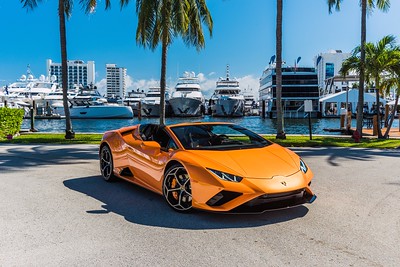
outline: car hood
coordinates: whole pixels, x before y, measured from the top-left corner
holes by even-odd
[[[191,150],[190,152],[201,158],[206,168],[216,169],[220,171],[226,172],[248,178],[272,178],[275,176],[289,176],[299,171],[299,157],[294,153],[285,148],[275,144],[273,144],[266,147],[249,149],[216,151],[204,150]]]

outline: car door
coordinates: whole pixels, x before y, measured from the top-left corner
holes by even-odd
[[[165,165],[168,161],[172,153],[169,149],[176,149],[177,147],[173,140],[163,127],[158,127],[158,125],[154,125],[151,129],[145,128],[147,135],[146,137],[143,136],[144,141],[137,143],[133,148],[136,155],[136,163],[134,169],[135,182],[153,190],[157,191],[161,190],[162,184],[163,173]]]

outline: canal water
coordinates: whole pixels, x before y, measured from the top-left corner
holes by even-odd
[[[132,119],[73,119],[72,122],[73,130],[77,133],[103,133],[106,131],[137,124],[140,123],[159,123],[159,118],[143,118],[140,120],[134,118]],[[215,121],[230,122],[238,124],[260,134],[276,134],[276,120],[272,119],[264,119],[257,116],[253,116],[237,118],[217,118],[209,116],[206,116],[202,118],[166,118],[166,124],[170,124],[194,121],[199,121],[210,122]],[[323,119],[312,119],[311,122],[313,134],[321,134],[338,135],[338,132],[328,132],[323,129],[339,129],[340,125],[340,118],[325,118]],[[34,127],[40,132],[50,132],[54,133],[59,132],[61,133],[65,131],[65,119],[36,119]],[[309,124],[308,119],[284,119],[285,131],[288,134],[309,134]],[[30,120],[26,118],[23,122],[22,129],[30,129]],[[399,119],[395,119],[392,127],[398,128]],[[356,128],[356,120],[352,119],[352,128]]]

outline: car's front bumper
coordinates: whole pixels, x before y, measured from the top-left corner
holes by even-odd
[[[195,179],[196,175],[206,175],[206,173],[190,173],[193,199],[193,207],[195,208],[219,212],[260,212],[291,207],[313,202],[317,198],[310,188],[311,180],[313,175],[311,171],[305,174],[300,171],[286,177],[282,176],[276,176],[270,179],[259,179],[245,178],[240,182],[231,182],[218,180],[210,177],[207,183]]]

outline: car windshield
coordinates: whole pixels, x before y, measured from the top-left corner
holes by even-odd
[[[220,150],[255,148],[264,147],[272,143],[249,130],[240,126],[232,124],[200,124],[198,125],[178,126],[174,126],[170,128],[179,140],[185,149]]]

